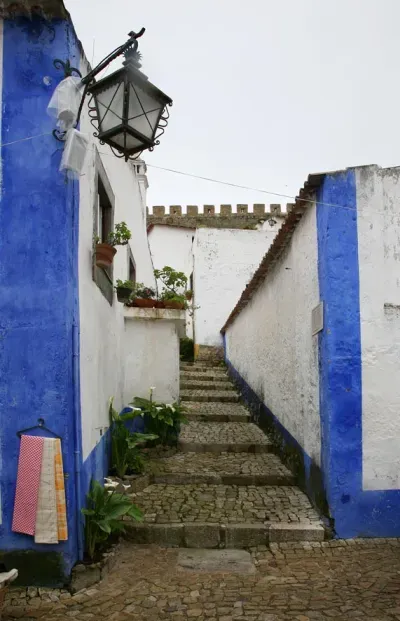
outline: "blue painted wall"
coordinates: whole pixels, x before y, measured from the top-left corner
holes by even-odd
[[[45,552],[54,550],[63,554],[66,576],[77,557],[78,545],[76,500],[75,451],[80,452],[79,421],[79,370],[73,363],[79,364],[79,315],[78,292],[78,221],[79,199],[78,184],[68,180],[58,171],[63,147],[50,135],[2,147],[2,192],[0,204],[0,401],[1,422],[0,429],[1,454],[0,471],[3,523],[0,529],[0,550],[34,549]],[[52,66],[55,58],[68,59],[79,67],[79,50],[71,24],[63,20],[45,21],[41,18],[21,19],[4,21],[4,43],[2,139],[4,143],[43,133],[51,134],[54,122],[47,116],[46,108],[55,86],[64,77]],[[55,546],[36,546],[31,538],[11,532],[19,443],[16,432],[35,423],[38,417],[44,417],[47,425],[62,437],[64,467],[68,475],[67,494],[69,541]]]
[[[326,176],[318,196],[317,218],[320,298],[324,301],[324,329],[320,334],[320,407],[322,438],[322,464],[329,505],[337,536],[345,538],[358,536],[389,537],[400,537],[400,491],[362,491],[362,354],[360,328],[359,274],[358,250],[356,178],[354,169],[342,173]],[[344,207],[332,207],[321,203],[337,204]]]

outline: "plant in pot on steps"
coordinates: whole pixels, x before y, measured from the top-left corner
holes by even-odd
[[[95,249],[94,247],[96,266],[104,268],[111,266],[115,255],[117,251],[116,246],[123,245],[127,245],[129,240],[131,239],[131,233],[124,221],[115,225],[114,230],[110,232],[105,242],[101,242],[99,236],[95,240]]]
[[[161,281],[163,288],[160,298],[163,302],[166,308],[183,310],[187,308],[187,303],[185,294],[187,285],[187,277],[183,272],[179,272],[168,266],[164,266],[161,270],[154,270],[154,274],[157,280]]]
[[[124,281],[117,279],[115,288],[117,293],[117,298],[119,302],[123,303],[127,303],[130,299],[135,287],[135,282],[128,280]]]
[[[129,301],[128,305],[131,306],[143,308],[153,308],[156,304],[156,295],[155,290],[150,287],[145,286],[143,283],[136,283],[131,293],[130,301]]]

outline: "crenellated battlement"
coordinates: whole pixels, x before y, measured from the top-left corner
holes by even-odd
[[[166,224],[173,226],[192,228],[204,227],[215,228],[252,228],[261,222],[273,218],[284,219],[293,208],[293,204],[287,204],[284,211],[280,204],[253,204],[252,206],[247,204],[237,204],[236,208],[230,204],[221,204],[218,212],[215,205],[204,205],[200,208],[196,205],[187,205],[185,208],[180,205],[170,205],[166,210],[166,206],[153,206],[151,210],[147,209],[147,225]]]

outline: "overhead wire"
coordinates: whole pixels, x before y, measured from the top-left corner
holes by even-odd
[[[321,201],[317,201],[285,194],[261,188],[257,188],[250,186],[238,184],[204,176],[198,175],[184,171],[168,168],[146,163],[146,166],[152,168],[192,178],[236,188],[256,192],[287,199],[309,203],[313,203],[324,206],[344,209],[358,213],[363,217],[367,217],[359,209],[339,204]],[[4,147],[31,140],[40,137],[53,135],[51,131],[39,134],[4,143],[0,143],[0,147]],[[107,153],[103,151],[98,151],[102,155],[114,157],[113,153]],[[380,213],[384,216],[385,212],[377,210],[376,209],[375,214]]]

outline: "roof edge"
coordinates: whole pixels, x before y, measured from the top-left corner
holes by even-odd
[[[70,15],[65,6],[63,0],[0,0],[0,18],[6,19],[21,16],[25,16],[32,17],[33,15],[38,13],[47,18],[70,18]]]
[[[292,211],[289,213],[256,271],[239,298],[239,300],[233,309],[220,332],[224,335],[229,326],[233,323],[235,319],[248,304],[258,289],[264,281],[267,274],[276,263],[291,239],[296,228],[304,213],[309,206],[310,202],[314,202],[314,196],[316,191],[322,183],[325,176],[332,174],[338,174],[344,172],[343,170],[330,172],[310,174],[295,200]]]

